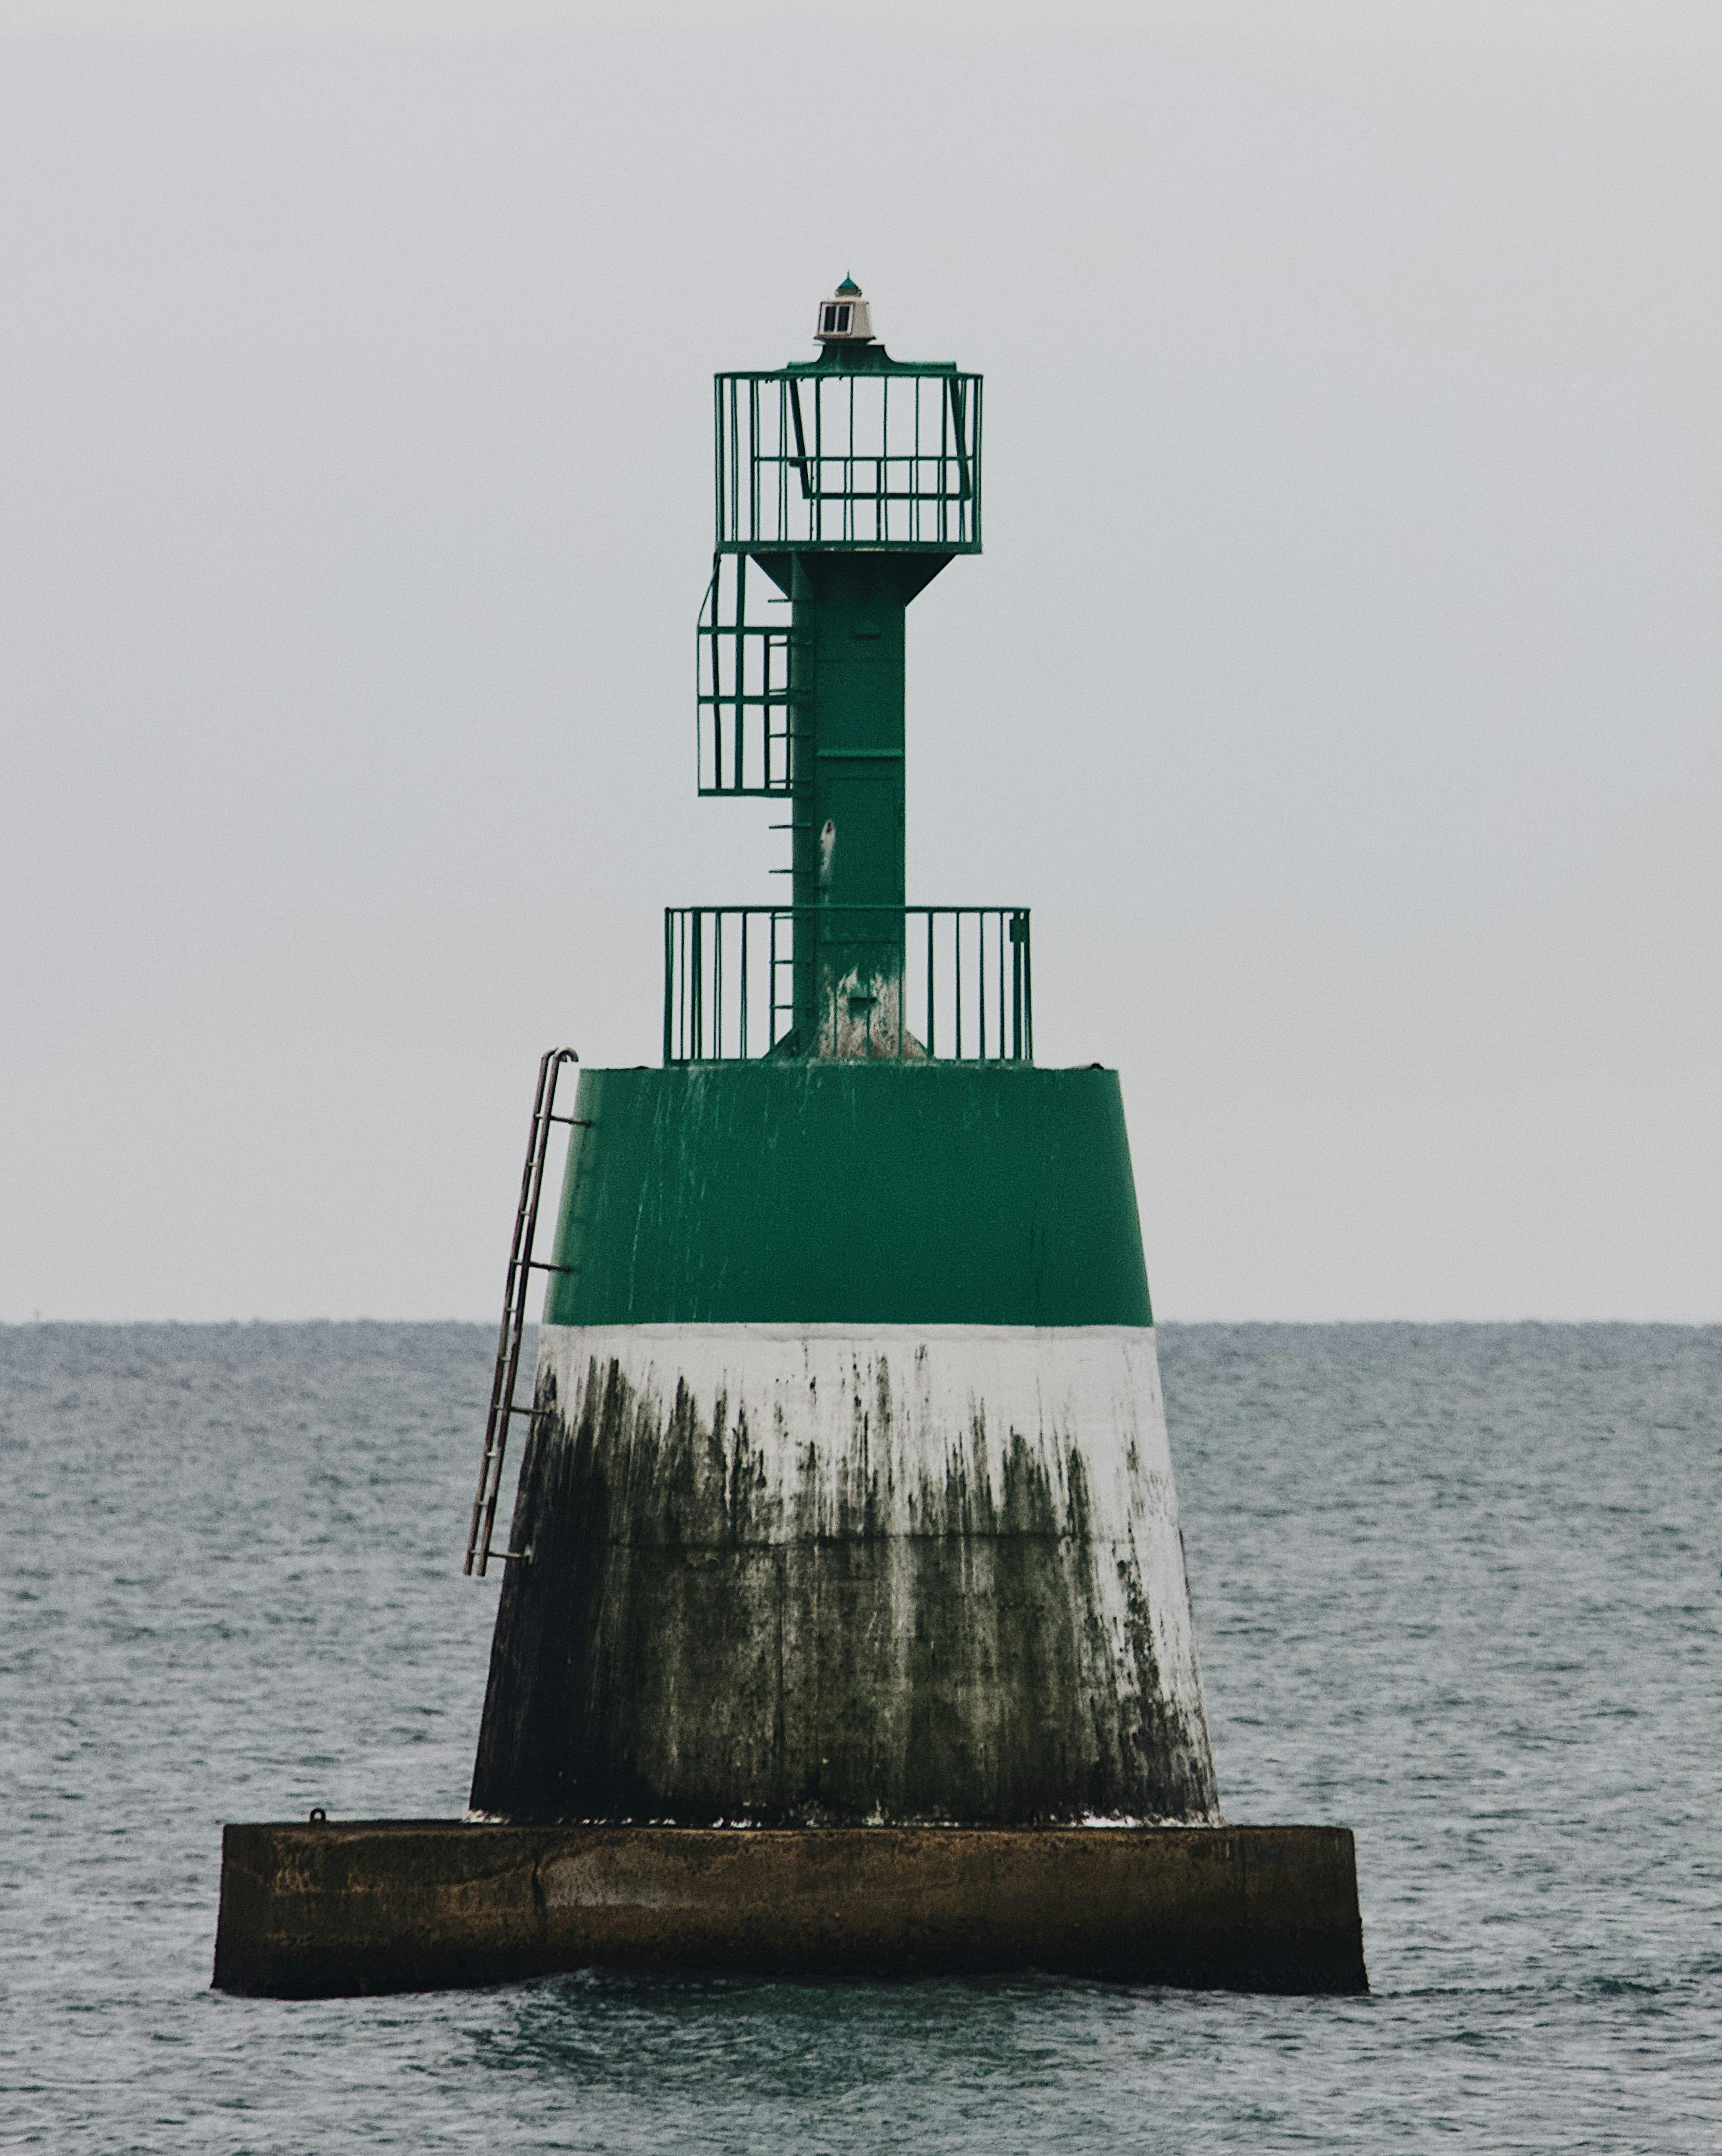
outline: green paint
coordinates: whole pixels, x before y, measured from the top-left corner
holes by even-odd
[[[702,624],[702,709],[714,728],[712,791],[740,791],[745,727],[763,729],[763,791],[779,772],[791,802],[794,1050],[803,1057],[869,1055],[878,1037],[901,1034],[905,896],[905,648],[907,607],[957,553],[979,550],[981,381],[948,363],[896,362],[876,344],[829,344],[818,361],[764,373],[717,377],[715,464],[717,561]],[[785,679],[774,673],[770,644],[781,632],[748,618],[746,562],[753,562],[791,603]],[[723,615],[724,555],[738,556],[732,619]],[[726,786],[722,745],[727,722],[733,783]],[[742,679],[750,654],[762,670],[751,689]],[[880,916],[857,908],[893,909],[896,917],[882,934]]]
[[[710,1322],[993,1324],[1056,1327],[1152,1322],[1120,1087],[1109,1070],[777,1061],[582,1072],[576,1111],[591,1127],[577,1128],[562,1199],[555,1263],[545,1319],[558,1325]]]
[[[852,975],[857,993],[892,1000],[903,968],[902,910],[906,901],[905,617],[909,602],[944,567],[948,557],[808,553],[757,557],[791,599],[790,683],[796,722],[792,738],[792,891],[815,948],[798,968],[795,1026],[805,1053],[820,1036],[817,1014],[829,1009],[833,994]],[[893,937],[882,944],[879,921],[845,910],[861,906],[897,909]]]

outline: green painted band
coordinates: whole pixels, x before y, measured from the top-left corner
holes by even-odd
[[[576,1129],[562,1197],[555,1261],[544,1317],[552,1323],[874,1322],[1038,1326],[1144,1325],[1153,1322],[1118,1075],[1098,1068],[1058,1070],[1021,1065],[763,1062],[582,1072],[576,1112],[591,1126]]]

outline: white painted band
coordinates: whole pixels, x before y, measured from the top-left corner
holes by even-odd
[[[868,1537],[882,1543],[949,1531],[946,1492],[961,1486],[967,1519],[995,1523],[964,1532],[1012,1535],[1015,1493],[1030,1481],[1049,1493],[1050,1524],[1036,1527],[1081,1551],[1084,1605],[1100,1623],[1095,1645],[1119,1695],[1136,1690],[1143,1662],[1133,1648],[1146,1625],[1157,1690],[1211,1769],[1153,1328],[731,1324],[541,1327],[538,1383],[554,1379],[563,1428],[576,1428],[613,1373],[625,1383],[632,1428],[642,1436],[691,1425],[706,1456],[722,1456],[724,1484],[747,1487],[751,1537],[768,1543],[845,1539],[864,1515]]]

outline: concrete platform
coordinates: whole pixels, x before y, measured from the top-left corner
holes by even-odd
[[[1351,1832],[1335,1827],[712,1829],[380,1821],[227,1826],[213,1984],[238,1994],[301,1998],[484,1985],[599,1965],[628,1970],[901,1977],[1022,1969],[1139,1983],[1288,1994],[1346,1994],[1367,1990]]]

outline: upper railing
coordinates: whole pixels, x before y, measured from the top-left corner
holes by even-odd
[[[801,548],[979,551],[981,526],[981,377],[945,365],[901,366],[882,357],[865,366],[722,374],[716,377],[716,516],[717,547],[730,552]]]
[[[1022,908],[782,906],[666,909],[664,1055],[666,1064],[798,1056],[846,1060],[1032,1061],[1032,991],[1029,912]]]

